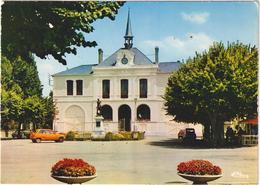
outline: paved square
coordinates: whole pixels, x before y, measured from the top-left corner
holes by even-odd
[[[98,177],[88,183],[100,184],[115,183],[135,184],[140,183],[151,183],[156,184],[173,183],[184,184],[188,182],[177,175],[176,167],[179,162],[194,159],[202,159],[209,160],[213,163],[220,166],[224,172],[223,177],[213,183],[237,184],[238,183],[257,183],[257,147],[249,147],[230,149],[193,149],[177,148],[173,146],[165,145],[154,145],[150,142],[162,141],[168,139],[159,137],[151,137],[141,141],[132,141],[94,142],[88,141],[78,142],[68,141],[63,143],[45,142],[37,144],[33,143],[29,140],[21,140],[1,141],[1,183],[5,183],[12,184],[16,183],[47,184],[60,183],[50,177],[50,172],[52,165],[62,158],[81,158],[87,161],[96,167],[97,171]]]

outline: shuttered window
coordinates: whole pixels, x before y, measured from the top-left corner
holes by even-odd
[[[67,80],[67,95],[73,95],[73,81],[71,80]]]
[[[140,98],[147,98],[147,79],[140,79]]]
[[[77,95],[83,95],[83,80],[76,80],[76,86],[77,92],[76,90]]]
[[[122,79],[121,82],[121,98],[128,98],[128,80],[126,79]]]
[[[110,98],[110,80],[103,80],[102,83],[102,98]]]

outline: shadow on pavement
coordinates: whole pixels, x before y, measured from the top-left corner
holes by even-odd
[[[189,149],[207,149],[212,148],[209,144],[202,140],[198,140],[186,142],[181,141],[183,140],[175,139],[168,139],[164,140],[152,141],[148,143],[150,145],[162,147],[169,148]],[[217,147],[217,148],[228,149],[240,148],[242,146],[230,146],[226,145],[228,146]]]
[[[180,181],[174,181],[170,182],[165,182],[165,184],[177,184],[180,185],[178,184],[188,185],[189,183],[188,182]]]

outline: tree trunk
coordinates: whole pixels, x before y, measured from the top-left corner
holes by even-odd
[[[33,132],[36,132],[37,127],[36,129],[36,123],[33,122]]]
[[[218,120],[217,123],[217,130],[216,128],[217,132],[217,145],[219,146],[223,146],[225,141],[224,140],[224,121],[220,120]]]
[[[211,132],[210,134],[211,130],[210,132],[210,127],[209,123],[204,123],[203,126],[204,126],[203,139],[206,143],[209,143],[210,139],[210,138]]]
[[[211,129],[210,134],[210,143],[211,147],[216,147],[217,145],[217,115],[213,113],[208,113],[210,122],[210,129],[211,127],[210,131]]]
[[[210,112],[208,113],[209,117],[211,130],[210,134],[211,138],[210,141],[210,145],[213,147],[223,146],[225,142],[224,137],[224,122],[222,118],[216,113],[210,113]]]
[[[16,137],[21,138],[21,126],[22,124],[19,120],[18,127],[18,136]]]
[[[216,119],[213,119],[212,122],[212,128],[211,126],[212,130],[212,135],[211,133],[212,137],[212,140],[211,141],[212,147],[216,147],[217,145],[217,130],[216,123]]]
[[[5,122],[4,125],[5,137],[8,137],[9,135],[9,122]]]
[[[8,138],[9,134],[9,130],[7,129],[5,129],[5,137]]]

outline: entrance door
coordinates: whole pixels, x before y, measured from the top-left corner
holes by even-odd
[[[122,130],[128,131],[131,131],[131,108],[127,105],[122,105],[119,107],[118,114],[118,118],[120,126],[119,126],[120,128],[121,126]]]

